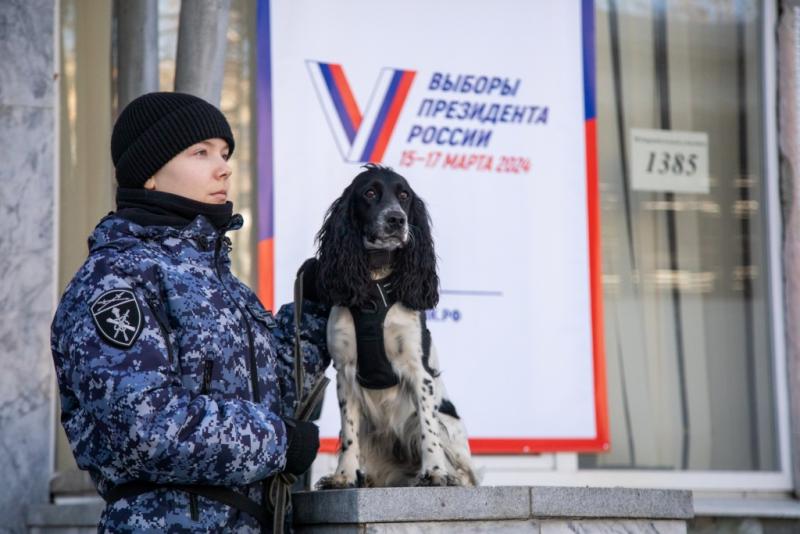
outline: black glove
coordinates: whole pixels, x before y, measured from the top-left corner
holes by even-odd
[[[299,277],[302,273],[303,283],[303,299],[320,303],[326,303],[319,286],[318,281],[319,263],[317,259],[313,257],[305,261],[298,270],[297,274]]]
[[[317,454],[320,445],[319,438],[319,429],[315,424],[308,422],[285,418],[288,437],[288,446],[286,454],[286,462],[285,471],[297,476],[301,475],[307,471],[310,467]]]

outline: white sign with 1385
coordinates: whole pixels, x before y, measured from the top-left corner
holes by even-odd
[[[633,190],[686,193],[709,193],[708,161],[708,134],[703,132],[689,132],[666,130],[655,130],[632,128],[631,133],[631,184]]]

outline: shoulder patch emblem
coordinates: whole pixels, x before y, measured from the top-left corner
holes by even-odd
[[[115,346],[126,349],[131,347],[142,331],[143,321],[141,310],[133,292],[128,289],[115,289],[104,292],[92,303],[91,308],[92,317],[99,333],[106,341]]]

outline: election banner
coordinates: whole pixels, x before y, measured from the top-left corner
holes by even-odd
[[[609,448],[604,366],[594,91],[594,18],[592,1],[429,2],[272,0],[259,2],[257,63],[259,210],[259,296],[269,309],[292,300],[292,283],[298,266],[315,252],[315,238],[327,209],[367,162],[381,163],[403,175],[426,204],[431,215],[441,283],[440,304],[426,314],[449,395],[468,429],[473,453],[523,453],[549,451],[599,451]],[[324,451],[335,451],[340,421],[335,388],[329,388],[320,421]]]

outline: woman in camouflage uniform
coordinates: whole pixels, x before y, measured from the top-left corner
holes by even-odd
[[[88,470],[106,504],[98,530],[114,532],[256,532],[266,527],[267,519],[254,517],[252,505],[263,511],[265,478],[283,471],[299,474],[307,470],[318,450],[318,430],[313,424],[291,419],[297,400],[293,377],[293,306],[284,306],[275,318],[263,308],[255,294],[230,272],[228,232],[241,228],[242,220],[227,199],[231,171],[228,163],[235,141],[222,112],[199,98],[177,93],[150,93],[135,100],[123,110],[114,127],[111,143],[118,184],[117,211],[103,218],[89,238],[89,256],[66,289],[52,324],[52,349],[60,391],[63,424],[79,467]],[[319,377],[329,362],[325,341],[326,306],[307,301],[303,307],[302,332],[306,387]]]

